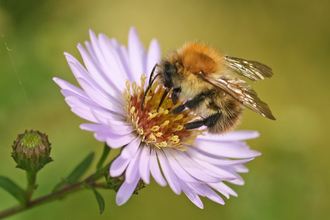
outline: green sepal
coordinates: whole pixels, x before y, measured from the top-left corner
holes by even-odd
[[[12,181],[8,178],[3,176],[0,176],[0,187],[1,187],[8,192],[14,197],[18,200],[21,205],[24,206],[26,205],[25,194],[26,194],[25,191]]]
[[[102,214],[105,208],[105,203],[103,198],[101,194],[92,186],[84,182],[82,184],[87,188],[92,190],[94,194],[98,204],[100,210],[100,214]]]
[[[52,192],[55,192],[59,190],[66,184],[73,184],[79,182],[80,179],[84,174],[90,166],[93,160],[95,154],[96,153],[92,152],[73,170],[70,174],[53,188]]]

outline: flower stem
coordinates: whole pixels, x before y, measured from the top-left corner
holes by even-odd
[[[41,197],[34,200],[30,200],[30,199],[35,188],[36,173],[27,173],[28,179],[28,183],[27,196],[26,194],[27,201],[26,206],[19,205],[0,212],[0,219],[13,215],[39,205],[45,204],[45,203],[53,201],[59,198],[62,198],[67,195],[85,188],[83,185],[83,183],[99,188],[104,188],[105,184],[106,183],[95,183],[95,181],[102,177],[104,172],[108,170],[111,162],[105,166],[101,169],[100,169],[95,173],[91,175],[84,180],[80,182],[70,185],[60,190]]]
[[[0,219],[4,218],[2,217],[7,217],[14,214],[18,213],[30,208],[49,202],[58,199],[56,198],[61,198],[64,196],[77,191],[83,189],[82,182],[81,182],[74,184],[60,190],[56,192],[39,198],[34,200],[29,201],[26,206],[26,207],[19,205],[6,210],[1,213],[0,214]],[[95,183],[86,183],[90,185],[95,185]]]
[[[27,179],[28,185],[27,183],[26,198],[26,204],[28,204],[34,191],[36,188],[35,181],[36,183],[36,172],[26,171],[27,175]]]

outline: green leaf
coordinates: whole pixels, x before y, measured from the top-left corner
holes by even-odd
[[[68,182],[73,183],[77,183],[79,180],[87,170],[91,164],[93,160],[95,154],[96,153],[92,152],[74,169],[66,179]]]
[[[92,190],[94,194],[98,204],[100,210],[100,214],[102,214],[105,208],[105,203],[103,198],[101,194],[92,186],[84,182],[83,181],[83,185],[87,188]]]
[[[61,182],[55,185],[51,192],[53,193],[61,189],[65,183],[65,182],[63,179]]]
[[[52,193],[53,193],[61,189],[66,184],[72,184],[77,183],[90,166],[93,160],[95,154],[96,153],[92,152],[71,172],[68,176],[59,183],[55,185],[55,186],[52,191]]]
[[[102,155],[97,165],[97,170],[101,169],[105,160],[107,157],[109,153],[111,148],[105,143],[104,146]]]
[[[1,187],[8,192],[18,200],[22,206],[25,206],[26,202],[25,197],[25,191],[8,178],[3,176],[0,176],[0,187]]]

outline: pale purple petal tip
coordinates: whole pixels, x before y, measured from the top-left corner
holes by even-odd
[[[146,75],[150,75],[152,70],[156,64],[160,62],[161,58],[161,48],[159,42],[155,39],[153,39],[150,43],[148,51],[147,60],[147,70]]]
[[[131,71],[132,75],[129,77],[134,81],[138,81],[139,77],[140,79],[141,74],[146,73],[146,52],[144,47],[141,43],[139,36],[135,28],[133,27],[132,27],[129,32],[128,49],[128,53],[131,66]]]
[[[117,193],[116,197],[116,201],[117,205],[121,206],[122,205],[126,203],[132,195],[136,187],[139,180],[139,176],[137,175],[133,182],[129,183],[128,183],[125,181],[120,188]]]

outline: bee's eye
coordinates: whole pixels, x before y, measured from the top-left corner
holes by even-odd
[[[172,74],[171,71],[168,70],[170,69],[165,66],[165,70],[164,73],[165,79],[166,81],[170,81],[171,79]]]
[[[172,88],[173,87],[173,83],[172,78],[173,76],[176,72],[176,68],[172,65],[170,63],[166,63],[165,65],[164,76],[165,80],[165,84],[164,86],[168,88]]]

